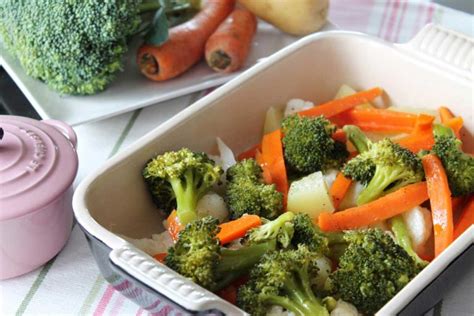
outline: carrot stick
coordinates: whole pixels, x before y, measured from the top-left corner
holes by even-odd
[[[256,152],[259,150],[261,150],[261,144],[258,144],[254,146],[241,153],[237,156],[237,159],[240,161],[245,159],[254,158],[255,158]]]
[[[447,107],[441,106],[438,110],[438,112],[440,116],[441,122],[444,123],[453,118],[454,118],[454,116],[451,111]]]
[[[357,105],[371,101],[382,94],[383,90],[378,87],[369,90],[363,91],[338,99],[336,99],[300,112],[298,114],[302,116],[318,116],[323,115],[329,118],[343,112],[355,107]]]
[[[333,133],[331,137],[336,141],[343,142],[344,144],[347,140],[345,132],[341,129],[337,129],[335,133]]]
[[[464,207],[465,204],[467,199],[466,200],[466,196],[459,196],[457,197],[452,197],[451,199],[453,214],[457,214],[457,211]]]
[[[164,263],[165,259],[167,255],[167,253],[158,253],[152,256],[158,261],[162,263]]]
[[[425,173],[430,201],[433,221],[435,248],[435,258],[445,249],[446,249],[453,240],[453,218],[451,196],[446,174],[442,164],[438,157],[432,154],[422,157],[422,162]]]
[[[205,55],[207,63],[212,69],[218,72],[227,73],[235,71],[242,67],[248,55],[257,26],[257,20],[254,14],[245,9],[236,8],[209,38],[206,43],[205,50]]]
[[[271,176],[271,183],[275,184],[277,190],[283,194],[283,205],[286,207],[287,196],[288,192],[288,183],[286,170],[283,153],[283,146],[281,140],[282,134],[280,129],[264,135],[262,142],[262,153],[260,160],[261,166],[265,173],[266,168]]]
[[[236,239],[244,237],[247,231],[252,228],[257,227],[261,225],[261,220],[259,216],[255,215],[245,215],[237,219],[224,223],[218,226],[221,228],[220,232],[216,236],[220,240],[221,244],[226,244]]]
[[[333,200],[333,204],[336,209],[337,209],[340,203],[343,199],[348,190],[349,189],[352,182],[351,179],[346,178],[342,172],[339,172],[329,191],[330,194]]]
[[[173,210],[170,214],[167,219],[168,229],[168,231],[173,241],[175,242],[177,241],[179,237],[179,233],[184,227],[180,222],[176,210]]]
[[[434,144],[433,130],[432,126],[433,126],[434,117],[430,115],[420,114],[417,118],[413,132],[409,135],[396,141],[399,144],[403,147],[408,149],[417,154],[420,150],[430,150]]]
[[[325,231],[340,231],[349,229],[353,229],[369,225],[373,223],[393,217],[421,204],[428,199],[426,182],[420,182],[403,187],[394,192],[388,194],[376,200],[363,205],[351,208],[335,213],[320,213],[318,221],[320,228]]]
[[[460,117],[455,117],[451,111],[447,107],[441,106],[438,110],[440,116],[441,122],[445,125],[449,127],[453,130],[455,134],[458,139],[460,138],[460,131],[463,126],[463,119]]]
[[[464,208],[463,207],[462,213],[455,226],[454,231],[454,239],[458,238],[461,234],[474,224],[474,195],[471,195],[467,203]]]
[[[419,116],[415,114],[386,109],[366,108],[355,108],[347,111],[336,116],[330,119],[337,125],[341,126],[349,124],[359,126],[363,131],[384,132],[400,132],[411,133],[414,129]],[[423,115],[427,118],[434,120],[434,117],[427,115]]]
[[[234,0],[207,0],[202,8],[191,20],[170,29],[169,34],[169,38],[162,46],[157,46],[145,44],[140,47],[137,53],[137,63],[142,73],[151,80],[160,81],[171,79],[183,73],[200,60],[203,55],[206,41],[217,28],[220,24],[230,13],[234,6]]]

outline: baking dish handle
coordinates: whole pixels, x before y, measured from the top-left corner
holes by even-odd
[[[428,61],[435,66],[447,68],[447,70],[464,78],[472,81],[474,70],[474,39],[460,33],[456,32],[435,24],[427,24],[422,30],[415,35],[415,37],[406,43],[396,45],[402,50],[416,58],[417,57]]]
[[[128,244],[110,252],[109,257],[113,264],[119,267],[136,279],[188,310],[197,312],[214,311],[219,311],[228,315],[248,315],[235,306],[222,299],[213,293],[199,286],[193,282],[183,277],[171,269],[157,261],[147,254]]]

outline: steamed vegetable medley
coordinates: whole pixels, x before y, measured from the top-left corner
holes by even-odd
[[[149,253],[177,272],[238,306],[252,315],[343,315],[374,314],[472,224],[474,209],[474,158],[464,151],[461,137],[462,119],[443,107],[435,115],[376,108],[372,102],[384,92],[378,88],[357,93],[344,85],[334,100],[317,106],[302,100],[290,100],[284,112],[272,107],[267,114],[262,142],[235,157],[230,148],[218,139],[220,156],[215,157],[184,148],[159,155],[150,160],[143,169],[143,175],[156,207],[167,214],[166,226],[168,230],[160,235],[173,241],[146,248]]]

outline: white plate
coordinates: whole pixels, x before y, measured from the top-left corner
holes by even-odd
[[[50,89],[43,83],[27,76],[16,59],[11,55],[0,45],[0,63],[5,69],[41,116],[45,119],[56,119],[61,120],[73,126],[92,121],[101,119],[167,100],[173,98],[222,84],[237,76],[241,71],[228,75],[217,74],[213,71],[203,62],[195,66],[180,77],[161,83],[153,82],[145,78],[139,71],[135,62],[135,56],[138,41],[132,44],[126,59],[125,71],[119,74],[115,81],[103,92],[92,96],[62,96]],[[245,66],[242,70],[246,70],[261,59],[266,57],[299,39],[284,33],[264,22],[260,21],[258,25],[258,31],[253,41],[253,45]],[[328,24],[323,30],[335,29],[333,25]]]

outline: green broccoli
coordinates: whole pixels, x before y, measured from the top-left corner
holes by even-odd
[[[394,233],[396,241],[415,261],[421,268],[423,268],[428,265],[428,262],[420,258],[416,252],[413,248],[411,238],[404,220],[402,216],[398,215],[391,219],[392,231]]]
[[[331,136],[336,131],[336,127],[328,120],[322,116],[315,118],[301,117],[297,115],[293,115],[284,119],[282,123],[284,155],[290,170],[303,174],[307,174],[322,170],[326,170],[330,168],[339,168],[348,157],[348,152],[344,143],[333,140]]]
[[[62,94],[70,94],[77,95],[92,94],[102,90],[115,78],[117,72],[123,69],[123,57],[127,49],[127,39],[138,30],[140,23],[141,1],[137,0],[103,1],[99,0],[79,1],[39,0],[20,1],[14,0],[1,0],[0,5],[0,37],[11,53],[17,57],[21,65],[28,75],[43,81],[50,87]],[[147,5],[147,9],[157,9],[160,3],[156,2],[154,6]]]
[[[210,216],[199,219],[190,223],[180,232],[178,240],[173,247],[169,249],[165,261],[167,266],[196,283],[212,291],[216,291],[226,286],[240,276],[248,272],[260,259],[265,253],[276,249],[276,243],[275,239],[260,243],[254,243],[236,250],[232,250],[221,247],[219,241],[216,236],[219,231],[218,220]]]
[[[360,154],[348,162],[345,166],[343,170],[344,175],[367,184],[356,201],[360,205],[372,201],[385,194],[396,190],[409,184],[419,182],[424,178],[424,174],[421,160],[417,155],[386,138],[375,143],[370,141],[366,137],[358,127],[350,125],[346,125],[343,129],[350,140],[360,152]]]
[[[320,299],[316,297],[312,289],[311,279],[318,273],[318,268],[316,262],[320,257],[319,253],[313,252],[304,245],[300,245],[297,249],[291,250],[283,250],[270,252],[264,255],[259,263],[251,270],[250,279],[246,284],[239,288],[237,300],[237,305],[250,314],[255,316],[266,315],[268,308],[273,305],[278,305],[292,312],[298,316],[309,315],[316,316],[329,315],[329,313],[322,303]]]
[[[186,148],[176,151],[171,151],[157,156],[149,161],[145,167],[142,173],[154,200],[158,207],[169,213],[176,205],[177,215],[182,225],[185,225],[193,220],[197,219],[196,205],[200,198],[210,191],[213,185],[219,181],[220,177],[223,172],[220,166],[217,166],[205,153],[195,153]]]
[[[292,221],[295,216],[293,212],[285,212],[275,219],[271,221],[267,221],[262,225],[249,231],[246,236],[246,242],[251,243],[257,243],[266,241],[272,239],[276,239],[279,244],[284,248],[287,248],[291,243],[293,236],[294,230]]]
[[[462,147],[462,142],[456,138],[452,130],[448,127],[439,124],[435,124],[433,131],[435,143],[431,151],[440,158],[446,171],[449,185],[453,196],[457,196],[466,195],[474,193],[474,157],[471,156],[463,152]]]
[[[227,170],[227,177],[226,194],[225,198],[231,213],[231,218],[235,219],[240,217],[244,214],[254,214],[269,219],[274,219],[281,213],[283,206],[283,197],[281,193],[277,191],[275,185],[263,184],[262,170],[254,159],[247,159],[242,161],[238,162]]]
[[[329,240],[313,223],[310,217],[306,214],[302,213],[298,213],[293,220],[294,229],[294,233],[292,241],[292,244],[296,247],[301,244],[305,245],[312,251],[320,253],[325,255],[329,254]]]
[[[330,277],[333,294],[340,296],[343,300],[354,304],[361,313],[374,314],[410,281],[421,270],[413,258],[401,247],[393,241],[392,237],[380,229],[370,229],[365,230],[346,232],[345,237],[349,244],[345,252],[340,258],[338,269],[332,273]]]

